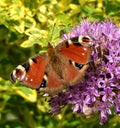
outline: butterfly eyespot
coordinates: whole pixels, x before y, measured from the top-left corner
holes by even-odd
[[[69,59],[69,63],[75,67],[79,70],[83,67],[83,65],[70,60]]]
[[[94,44],[92,43],[93,39],[91,37],[87,36],[79,36],[79,39],[78,39],[81,45],[87,47],[87,48],[92,46]]]
[[[84,66],[81,64],[79,64],[75,62],[75,67],[78,67],[76,68],[80,69]]]
[[[22,76],[22,75],[24,72],[25,71],[18,68],[16,68],[13,75],[16,76]]]
[[[71,40],[74,42],[78,42],[78,37],[73,37]]]
[[[78,37],[74,37],[70,39],[73,45],[74,44],[76,46],[81,46],[81,42],[80,44],[79,39]]]
[[[43,78],[42,82],[40,86],[40,88],[45,88],[47,85],[47,81]]]
[[[90,40],[90,38],[86,36],[85,35],[82,39],[83,42],[89,42]]]

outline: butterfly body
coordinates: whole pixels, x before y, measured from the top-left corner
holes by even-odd
[[[46,53],[40,54],[37,55],[31,58],[27,61],[21,65],[18,65],[16,68],[11,74],[10,78],[12,82],[15,82],[17,80],[22,84],[31,88],[36,89],[49,94],[52,95],[54,95],[61,91],[67,86],[76,84],[82,81],[84,77],[86,69],[87,69],[91,54],[91,45],[83,46],[81,43],[83,40],[80,42],[79,39],[80,38],[72,38],[71,40],[67,40],[55,47],[53,47],[49,42],[48,45],[48,49]],[[91,38],[87,37],[83,37],[85,38],[89,41],[87,43],[91,43]],[[84,43],[86,45],[85,43],[85,40]]]

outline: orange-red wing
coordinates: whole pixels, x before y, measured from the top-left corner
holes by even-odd
[[[30,64],[30,68],[26,74],[25,79],[24,77],[24,81],[21,82],[21,83],[26,85],[30,87],[35,89],[38,88],[40,87],[38,86],[40,86],[43,79],[43,78],[45,71],[47,63],[47,62],[44,56],[39,55],[34,58],[35,60],[35,62],[29,62]]]
[[[88,48],[81,45],[77,45],[71,44],[68,46],[65,45],[67,44],[62,44],[59,48],[59,52],[62,56],[66,57],[71,60],[80,64],[84,64],[88,63],[88,62],[90,58],[91,53],[91,49],[89,46]]]
[[[51,68],[50,68],[47,74],[47,86],[44,88],[40,88],[40,91],[45,92],[46,92],[51,95],[57,94],[58,92],[62,91],[63,87],[64,89],[63,85],[63,81],[62,80],[55,71]]]
[[[68,40],[66,40],[56,47],[59,53],[63,56],[75,62],[80,64],[84,64],[88,63],[91,55],[91,51],[92,39],[88,36],[77,36],[79,37],[74,37]]]

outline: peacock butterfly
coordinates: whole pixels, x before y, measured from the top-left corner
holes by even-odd
[[[51,95],[54,95],[61,91],[67,86],[76,84],[82,81],[84,77],[86,69],[87,69],[91,54],[92,48],[91,49],[92,39],[88,36],[81,36],[77,37],[74,37],[68,40],[65,40],[55,47],[53,47],[49,42],[48,45],[48,49],[46,53],[39,54],[32,57],[27,61],[22,64],[17,66],[12,72],[10,75],[10,78],[11,82],[15,83],[16,79],[17,80],[22,84],[29,87]]]

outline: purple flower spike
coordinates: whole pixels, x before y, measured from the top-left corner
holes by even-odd
[[[81,83],[78,84],[71,87],[65,92],[61,92],[61,94],[55,97],[51,98],[50,103],[52,110],[53,113],[58,113],[60,112],[60,108],[62,105],[62,107],[66,105],[72,105],[73,112],[75,112],[83,114],[87,117],[93,114],[98,113],[99,113],[100,124],[103,125],[103,124],[108,122],[109,118],[109,115],[116,113],[116,114],[120,114],[120,29],[114,24],[108,20],[103,22],[99,22],[95,21],[92,23],[86,20],[83,20],[80,25],[79,25],[72,29],[70,33],[63,36],[64,40],[67,39],[78,36],[82,35],[89,36],[93,38],[93,49],[89,67],[87,71],[86,72],[86,80]],[[114,107],[114,111],[112,111],[113,109]]]

